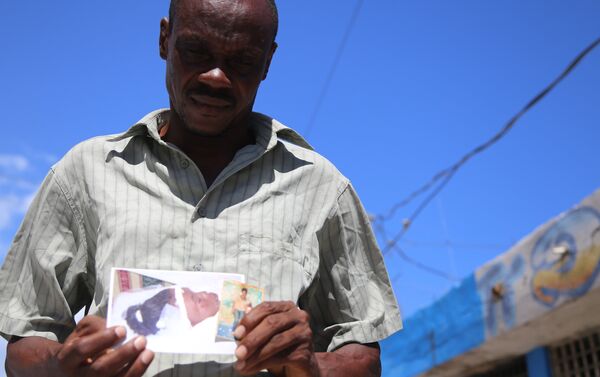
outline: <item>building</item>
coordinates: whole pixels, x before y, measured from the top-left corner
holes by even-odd
[[[478,269],[442,298],[405,320],[403,330],[383,343],[382,360],[385,376],[404,377],[457,377],[600,377],[600,228],[600,189],[575,207],[548,222],[523,239],[508,251]]]

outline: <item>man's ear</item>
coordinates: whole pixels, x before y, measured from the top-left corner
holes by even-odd
[[[169,31],[170,27],[168,18],[161,18],[160,24],[159,47],[159,53],[161,58],[166,60],[168,53],[168,45]]]
[[[271,62],[274,54],[278,46],[276,42],[273,42],[271,49],[268,55],[264,73],[262,80],[265,80],[267,77]]]

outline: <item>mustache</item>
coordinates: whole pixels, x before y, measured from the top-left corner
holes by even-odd
[[[202,85],[202,84],[194,87],[188,90],[187,93],[188,96],[195,95],[203,95],[224,100],[229,102],[233,105],[236,105],[236,100],[232,92],[228,89],[214,88],[207,85]]]

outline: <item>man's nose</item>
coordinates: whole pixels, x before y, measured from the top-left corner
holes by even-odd
[[[231,88],[231,82],[224,71],[220,67],[215,67],[203,73],[199,74],[198,81],[217,89],[224,88]]]

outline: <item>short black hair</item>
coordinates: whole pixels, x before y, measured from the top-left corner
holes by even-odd
[[[247,293],[248,292],[247,288],[243,288],[242,287],[241,292],[246,292]]]
[[[272,15],[274,26],[274,38],[276,37],[278,30],[279,21],[277,5],[275,0],[266,0],[272,11]],[[171,31],[173,24],[172,20],[175,20],[176,9],[178,0],[170,0],[169,13],[169,28]]]

